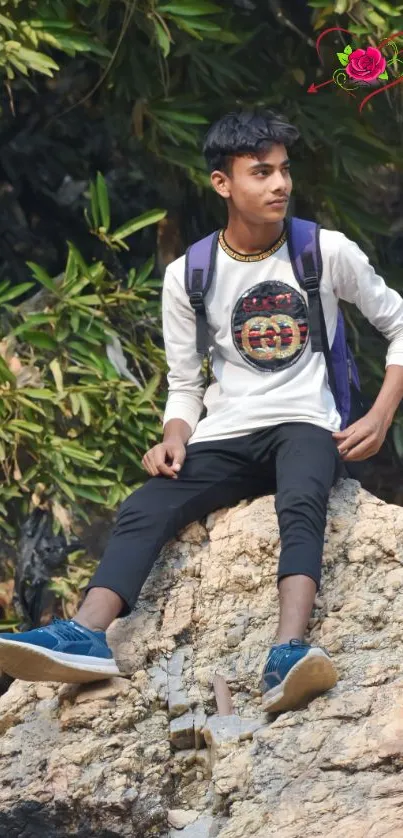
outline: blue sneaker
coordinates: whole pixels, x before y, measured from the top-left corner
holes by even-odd
[[[82,683],[100,680],[121,674],[106,641],[105,632],[93,631],[72,620],[68,621],[55,618],[50,625],[22,633],[0,633],[0,669],[15,678],[28,681],[45,681],[69,683]]]
[[[272,646],[262,676],[261,687],[263,695],[262,702],[263,709],[271,713],[290,710],[302,706],[316,696],[330,689],[337,683],[338,677],[337,671],[326,651],[319,647],[313,647],[298,640],[293,639],[286,643]]]

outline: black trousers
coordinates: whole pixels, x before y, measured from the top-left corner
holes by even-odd
[[[338,477],[340,461],[336,445],[330,432],[308,423],[286,423],[237,438],[189,445],[187,449],[187,457],[177,480],[160,476],[151,478],[124,501],[119,510],[104,556],[86,590],[95,587],[106,587],[120,595],[125,604],[120,616],[128,614],[135,604],[141,589],[163,545],[187,525],[204,517],[216,509],[236,504],[242,499],[276,493],[275,501],[281,539],[281,551],[278,570],[278,581],[285,576],[299,574],[311,576],[319,589],[328,497],[331,487]]]

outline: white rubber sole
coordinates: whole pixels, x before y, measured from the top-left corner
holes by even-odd
[[[338,679],[338,673],[331,659],[320,648],[313,648],[296,664],[292,668],[281,684],[264,693],[262,700],[262,708],[270,713],[295,709],[305,704],[310,700],[335,686]]]
[[[0,670],[17,679],[28,681],[46,681],[66,683],[84,683],[106,679],[116,675],[122,674],[118,668],[114,659],[107,659],[62,653],[20,642],[0,639]]]

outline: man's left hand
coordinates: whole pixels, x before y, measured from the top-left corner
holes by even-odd
[[[389,426],[387,420],[374,410],[370,410],[366,415],[342,431],[333,434],[333,438],[336,440],[339,453],[344,461],[361,461],[375,455],[380,449],[385,439],[387,431]]]

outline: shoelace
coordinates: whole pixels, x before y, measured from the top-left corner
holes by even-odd
[[[84,634],[81,630],[70,623],[65,621],[58,617],[54,617],[51,624],[50,624],[49,628],[55,627],[58,635],[64,639],[69,640],[77,640],[77,634]]]
[[[283,648],[285,647],[275,649],[271,654],[266,664],[265,673],[273,672],[277,670],[279,664],[284,657],[288,657],[293,650],[304,648],[308,645],[295,640],[291,640],[288,648]]]

